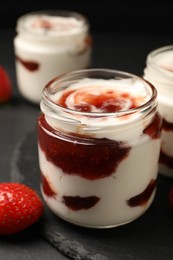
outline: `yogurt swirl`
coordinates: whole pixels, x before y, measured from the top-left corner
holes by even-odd
[[[129,82],[129,80],[108,80],[88,79],[86,78],[77,83],[73,84],[57,98],[56,103],[61,106],[67,108],[78,111],[85,112],[95,112],[108,113],[127,110],[136,108],[148,101],[149,95],[143,85],[138,82]]]

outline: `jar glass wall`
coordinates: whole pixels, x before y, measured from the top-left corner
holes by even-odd
[[[159,172],[164,175],[171,177],[173,177],[173,112],[172,114],[173,108],[173,45],[165,46],[152,51],[148,55],[146,61],[146,66],[144,70],[144,78],[151,82],[157,88],[158,94],[158,108],[161,115],[163,119],[163,123],[161,139],[161,149],[159,161]]]
[[[157,92],[153,86],[138,76],[116,70],[98,69],[87,69],[66,74],[51,80],[44,89],[41,104],[41,114],[38,119],[38,140],[39,160],[41,175],[41,189],[44,199],[51,210],[58,216],[67,221],[81,226],[97,228],[105,228],[118,226],[132,221],[140,216],[146,211],[153,201],[157,185],[158,167],[158,160],[160,148],[161,119],[157,109]]]

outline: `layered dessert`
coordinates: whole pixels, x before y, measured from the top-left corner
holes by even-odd
[[[82,15],[71,12],[37,12],[27,14],[19,18],[17,22],[17,34],[14,40],[14,44],[16,64],[16,73],[17,83],[21,94],[30,101],[37,104],[41,101],[42,91],[43,87],[51,80],[60,74],[69,72],[73,70],[89,68],[91,65],[91,57],[92,41],[89,32],[89,25]]]
[[[160,147],[161,119],[157,111],[153,89],[144,81],[137,78],[118,78],[111,79],[83,78],[72,82],[66,81],[62,87],[57,89],[56,82],[51,83],[54,85],[46,99],[51,104],[54,111],[54,116],[46,106],[42,103],[41,107],[43,111],[38,120],[38,145],[41,176],[41,189],[44,199],[51,210],[59,217],[69,222],[82,226],[97,228],[113,227],[130,222],[143,214],[153,201],[157,185],[158,162]]]
[[[159,111],[163,119],[163,125],[161,137],[161,149],[159,161],[159,169],[160,173],[173,178],[173,112],[172,114],[173,108],[173,90],[172,92],[173,86],[173,49],[172,45],[167,47],[163,47],[159,49],[152,52],[148,58],[148,64],[144,71],[144,76],[148,81],[152,82],[158,91],[158,100],[159,106],[158,104]]]

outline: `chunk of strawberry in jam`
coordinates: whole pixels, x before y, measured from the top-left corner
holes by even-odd
[[[41,178],[43,191],[46,196],[50,197],[54,197],[56,194],[52,189],[48,181],[45,176],[41,173]]]
[[[72,210],[77,211],[77,210],[88,209],[94,206],[95,206],[100,199],[96,196],[83,197],[77,196],[63,196],[64,202],[66,206]]]
[[[131,198],[127,201],[128,205],[132,207],[140,206],[144,206],[147,203],[156,187],[157,181],[158,180],[152,179],[146,188],[139,194]]]

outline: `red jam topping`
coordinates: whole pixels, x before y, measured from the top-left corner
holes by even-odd
[[[91,86],[93,87],[85,87],[79,90],[69,90],[64,92],[61,97],[57,100],[57,104],[63,107],[83,112],[93,112],[97,111],[106,113],[107,112],[116,112],[121,110],[132,109],[136,108],[137,107],[144,102],[144,97],[140,96],[135,97],[131,95],[131,94],[127,92],[123,92],[121,93],[118,91],[112,89],[102,90],[101,87],[95,86]],[[73,104],[70,100],[68,99],[72,99]]]
[[[43,18],[39,18],[36,22],[32,24],[32,27],[35,28],[41,28],[48,29],[52,29],[54,26],[52,22],[48,20]]]

